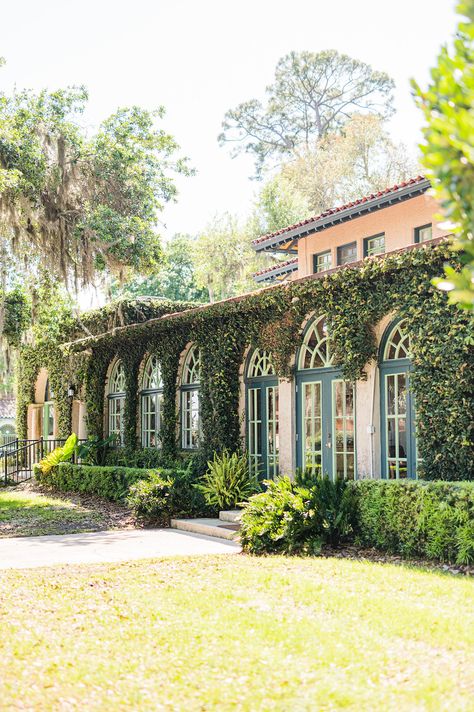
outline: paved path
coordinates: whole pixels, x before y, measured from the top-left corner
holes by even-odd
[[[8,538],[0,539],[0,569],[19,569],[62,564],[71,564],[113,562],[174,555],[233,554],[241,552],[239,545],[231,541],[169,529],[138,529],[136,530],[118,530],[77,534]]]

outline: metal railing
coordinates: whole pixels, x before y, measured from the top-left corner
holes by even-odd
[[[10,442],[0,446],[0,477],[4,484],[16,484],[31,479],[33,475],[33,466],[56,448],[62,446],[66,441],[66,439],[19,439],[17,438]],[[72,457],[72,462],[76,462],[76,454],[74,453]],[[81,440],[77,443],[84,442],[86,440]]]

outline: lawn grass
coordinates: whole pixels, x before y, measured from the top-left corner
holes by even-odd
[[[100,507],[94,506],[84,506],[78,497],[65,495],[57,496],[52,496],[37,489],[34,483],[29,483],[19,487],[10,487],[0,491],[0,537],[25,536],[33,536],[103,530],[110,527],[110,519],[108,510],[101,511]]]
[[[42,710],[329,710],[388,711],[449,710],[455,712],[474,709],[474,583],[469,579],[405,567],[339,559],[258,558],[224,555],[115,564],[4,572],[0,574],[0,608],[1,642],[0,709]]]

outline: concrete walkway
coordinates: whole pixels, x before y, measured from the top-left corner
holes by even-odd
[[[171,529],[137,529],[135,530],[118,530],[78,534],[7,538],[0,539],[0,569],[17,569],[30,568],[60,564],[73,564],[115,562],[147,558],[178,555],[182,556],[226,553],[231,554],[239,553],[241,549],[239,545],[233,542]]]

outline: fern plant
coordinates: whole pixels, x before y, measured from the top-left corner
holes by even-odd
[[[253,494],[260,490],[258,478],[250,473],[247,455],[236,452],[232,453],[225,449],[221,454],[215,453],[212,461],[208,461],[208,470],[199,483],[194,486],[203,493],[207,504],[220,509],[231,509],[245,501]]]
[[[57,465],[61,462],[67,461],[71,459],[77,445],[77,436],[74,432],[67,439],[63,446],[58,447],[53,450],[44,458],[39,462],[36,471],[42,474],[47,474]]]

